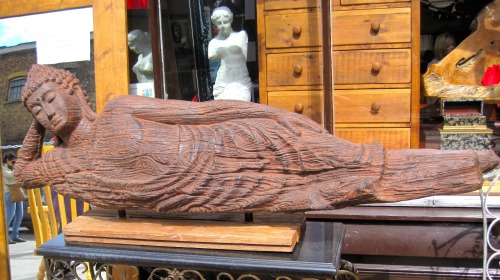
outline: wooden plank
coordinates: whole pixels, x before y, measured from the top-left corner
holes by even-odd
[[[365,127],[349,128],[339,127],[337,124],[335,127],[335,134],[336,136],[347,140],[351,142],[360,144],[364,143],[368,143],[376,141],[382,144],[385,148],[390,149],[406,149],[410,148],[410,128],[387,128]]]
[[[267,72],[266,47],[266,29],[264,11],[265,0],[257,0],[256,5],[257,32],[258,57],[259,73],[259,102],[262,104],[268,104],[267,93],[267,84],[266,80]]]
[[[270,15],[265,17],[266,33],[266,48],[279,48],[302,47],[321,46],[322,42],[322,32],[321,13],[316,12],[295,14],[291,13],[284,14]]]
[[[96,90],[96,110],[99,114],[110,99],[122,95],[128,95],[129,90],[128,57],[126,14],[126,1],[99,0],[95,1],[93,13],[94,19],[94,52],[95,68]]]
[[[291,9],[312,8],[319,7],[320,5],[320,1],[318,0],[269,0],[265,1],[265,7],[264,5],[265,10],[270,10]]]
[[[397,8],[405,8],[410,6],[410,5],[409,1],[405,2],[383,3],[366,4],[350,5],[340,5],[339,0],[334,0],[333,10],[336,11],[358,10],[375,9]],[[367,0],[365,1],[369,1],[371,0]]]
[[[346,89],[344,90],[351,89],[381,89],[406,88],[410,88],[412,84],[408,83],[404,83],[400,84],[356,84],[348,85],[350,84],[340,85],[335,85],[335,90],[339,89]]]
[[[421,77],[420,72],[420,1],[414,0],[412,1],[411,30],[412,37],[411,42],[412,46],[411,69],[412,96],[411,119],[411,138],[410,147],[413,149],[419,148],[420,142],[420,81]]]
[[[363,128],[409,128],[411,124],[407,123],[361,123],[363,124],[357,123],[335,123],[336,127],[341,128],[359,128],[361,124]]]
[[[268,94],[268,105],[282,109],[298,113],[306,116],[319,123],[320,124],[324,123],[322,108],[323,108],[323,96],[322,91],[281,91],[271,92],[271,90]]]
[[[404,2],[408,2],[411,0],[340,0],[341,5],[355,5],[366,4],[385,3],[391,3]]]
[[[205,249],[236,250],[270,251],[275,252],[291,252],[299,239],[303,222],[301,218],[299,223],[293,219],[283,220],[279,222],[263,219],[253,222],[249,222],[230,220],[207,220],[206,217],[197,219],[194,215],[192,219],[160,218],[163,216],[152,213],[148,217],[143,215],[134,215],[123,218],[103,214],[93,215],[91,210],[89,215],[80,216],[64,228],[65,240],[69,243],[97,243],[162,247],[201,248]]]
[[[267,56],[267,85],[270,86],[312,85],[322,85],[322,60],[320,52],[312,52],[310,53],[298,53],[276,54],[271,54]]]
[[[6,226],[5,218],[6,216],[6,211],[4,199],[3,182],[3,176],[0,176],[0,188],[2,195],[0,202],[0,214],[2,218],[2,222],[0,224],[0,235],[3,241],[0,245],[0,279],[10,279],[10,269],[9,254],[7,238],[8,236],[8,229]],[[3,164],[0,168],[3,169]],[[1,170],[1,171],[3,175],[3,170]],[[0,153],[1,156],[1,150]]]
[[[4,18],[8,17],[19,16],[34,14],[48,12],[92,6],[93,0],[46,0],[42,1],[22,0],[17,1],[9,0],[0,0],[0,18]]]
[[[354,50],[373,49],[398,49],[411,48],[411,43],[385,43],[381,44],[377,43],[378,44],[370,44],[350,45],[335,45],[333,46],[333,50]]]
[[[369,123],[392,122],[410,122],[410,89],[374,89],[370,90],[335,90],[335,119],[337,123]]]
[[[332,19],[334,27],[332,31],[333,41],[334,45],[368,44],[387,43],[399,43],[410,42],[411,38],[411,12],[410,8],[395,8],[393,9],[376,9],[364,10],[342,11],[334,11]]]
[[[360,84],[383,83],[405,83],[411,81],[411,49],[376,49],[374,50],[336,51],[333,52],[334,62],[334,80],[335,84]],[[376,64],[378,64],[378,70],[375,70]]]

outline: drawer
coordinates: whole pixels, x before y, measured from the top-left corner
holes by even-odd
[[[320,0],[265,0],[264,10],[275,10],[290,9],[311,8],[319,7],[320,5]]]
[[[271,106],[289,111],[291,111],[302,114],[310,118],[320,124],[324,124],[323,117],[323,95],[321,91],[276,91],[274,92],[268,92],[268,105]]]
[[[334,70],[334,84],[355,84],[388,83],[411,83],[411,49],[378,49],[376,50],[335,51],[333,52]]]
[[[338,123],[402,123],[410,123],[411,89],[372,89],[370,90],[334,90],[335,116],[335,121]]]
[[[269,15],[265,17],[266,48],[281,48],[302,47],[321,46],[322,40],[321,33],[322,35],[321,21],[320,14],[315,12],[310,13],[302,13],[273,15]]]
[[[385,148],[390,149],[406,149],[410,148],[410,128],[362,128],[358,127],[354,128],[341,128],[335,127],[335,136],[345,139],[354,143],[368,143],[376,141],[382,144]]]
[[[343,5],[354,5],[371,4],[390,3],[410,2],[410,0],[340,0],[340,4]]]
[[[322,85],[322,59],[321,52],[305,52],[301,53],[292,53],[270,54],[267,57],[267,86],[295,86],[304,85],[302,86],[318,85]]]
[[[333,45],[367,44],[388,43],[407,43],[411,41],[411,8],[395,8],[393,9],[352,10],[348,11],[334,11],[332,18],[333,33],[332,40]]]

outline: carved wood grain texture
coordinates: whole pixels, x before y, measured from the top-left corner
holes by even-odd
[[[79,123],[62,145],[56,147],[37,160],[36,146],[24,145],[15,168],[16,181],[26,189],[49,184],[60,194],[86,201],[103,208],[152,210],[167,213],[233,213],[256,212],[288,212],[339,208],[362,203],[399,201],[439,194],[451,194],[471,191],[481,187],[483,171],[496,165],[500,159],[492,152],[421,150],[386,150],[378,143],[358,145],[333,136],[315,122],[302,115],[251,102],[231,101],[192,102],[154,99],[137,96],[122,96],[111,101],[100,115],[90,117]],[[32,130],[23,143],[39,142],[38,132]],[[68,107],[68,114],[77,114],[78,106]]]

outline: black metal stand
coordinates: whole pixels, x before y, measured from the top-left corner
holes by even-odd
[[[86,266],[93,270],[93,276],[99,280],[99,275],[112,271],[122,276],[138,274],[140,266],[149,268],[149,279],[168,276],[174,279],[189,278],[208,279],[205,274],[216,275],[218,280],[223,277],[235,279],[242,275],[253,275],[252,279],[267,279],[269,275],[298,278],[334,279],[338,274],[340,266],[340,256],[345,230],[344,224],[322,221],[307,221],[304,234],[292,253],[282,253],[237,251],[193,249],[175,248],[157,248],[153,247],[85,244],[72,245],[66,244],[62,234],[42,245],[36,250],[37,254],[43,256],[46,262],[48,279],[54,279],[56,263],[76,262],[75,269],[80,265]],[[99,264],[95,266],[88,263]]]

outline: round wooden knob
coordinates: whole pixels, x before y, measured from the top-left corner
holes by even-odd
[[[379,72],[381,68],[381,66],[382,66],[380,62],[375,62],[373,63],[372,64],[372,70],[376,72]]]
[[[371,107],[370,112],[375,114],[379,112],[381,106],[380,103],[376,102],[373,102],[371,105]]]
[[[292,30],[294,35],[300,35],[302,31],[302,28],[299,26],[294,26]]]
[[[293,66],[293,69],[294,73],[299,74],[301,74],[303,69],[301,65],[297,64]]]
[[[294,112],[301,114],[303,112],[304,106],[300,103],[296,103],[294,108]]]
[[[371,30],[374,32],[379,32],[380,28],[380,23],[378,22],[372,22],[371,25]]]

